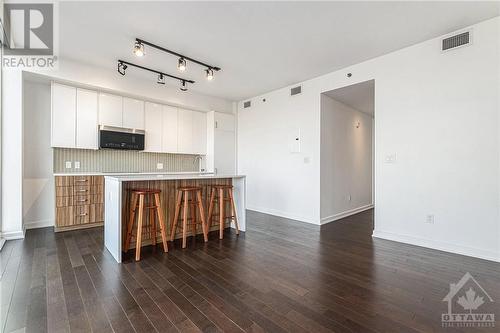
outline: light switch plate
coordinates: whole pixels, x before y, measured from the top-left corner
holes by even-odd
[[[163,163],[157,163],[157,169],[163,169],[164,165],[163,167]]]
[[[79,161],[75,161],[74,163],[74,167],[75,169],[79,169],[80,167],[80,162]]]
[[[72,167],[72,162],[70,161],[66,161],[65,164],[65,168],[67,169],[71,169]]]

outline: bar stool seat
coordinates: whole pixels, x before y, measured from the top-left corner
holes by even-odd
[[[157,230],[156,225],[157,221],[155,216],[157,216],[161,234],[164,252],[168,252],[166,230],[161,205],[160,196],[161,190],[155,189],[130,189],[131,197],[131,202],[129,214],[129,221],[127,227],[127,233],[124,246],[123,245],[124,253],[128,251],[132,237],[136,237],[136,254],[135,259],[136,261],[140,260],[140,255],[142,243],[142,235],[144,227],[145,229],[150,232],[151,240],[154,247],[156,244]],[[149,211],[149,225],[144,225],[144,211]],[[135,216],[138,215],[137,222],[137,230],[135,235],[132,234],[135,221]]]
[[[183,209],[182,222],[182,248],[186,248],[187,236],[187,230],[188,226],[192,226],[192,234],[194,238],[196,235],[196,225],[201,223],[203,232],[204,240],[206,243],[208,240],[208,236],[205,219],[205,215],[202,200],[202,188],[197,186],[183,186],[177,188],[176,195],[176,201],[174,217],[172,222],[172,226],[170,240],[174,241],[175,234],[181,209]],[[196,207],[198,210],[201,222],[198,222],[196,214]],[[188,211],[190,211],[190,217],[188,217]]]
[[[211,189],[209,205],[207,221],[207,225],[208,229],[210,229],[213,217],[216,216],[218,217],[219,229],[219,239],[223,239],[223,235],[224,225],[226,219],[230,219],[235,222],[236,234],[239,235],[239,228],[237,215],[234,200],[233,190],[233,186],[224,184],[218,185],[211,185]],[[231,210],[231,214],[226,216],[225,211],[225,203],[230,201]],[[213,215],[214,208],[214,203],[218,203],[219,209],[219,215]],[[226,192],[229,196],[225,197]]]

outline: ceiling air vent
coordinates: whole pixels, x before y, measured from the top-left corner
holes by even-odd
[[[468,31],[442,39],[442,51],[445,51],[470,44],[471,40],[470,35],[470,31]]]
[[[251,105],[251,101],[247,101],[243,103],[243,108],[249,108]]]
[[[301,93],[301,86],[299,86],[291,88],[290,93],[291,96],[296,95]]]

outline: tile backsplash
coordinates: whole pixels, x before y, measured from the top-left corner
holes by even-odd
[[[195,155],[190,155],[159,153],[153,153],[133,151],[111,150],[93,150],[62,148],[53,148],[54,152],[53,156],[54,160],[53,164],[55,173],[102,172],[180,172],[199,171],[199,158]],[[163,169],[157,169],[157,163],[163,163]],[[66,168],[66,162],[71,162],[71,168]],[[75,168],[75,162],[79,162],[80,168]]]

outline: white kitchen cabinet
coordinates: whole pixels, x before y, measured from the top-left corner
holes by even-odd
[[[178,109],[178,153],[203,155],[206,154],[206,129],[207,131],[206,122],[206,114],[201,112],[193,111],[182,109]]]
[[[201,155],[205,155],[207,150],[207,129],[206,114],[201,112],[193,112],[192,117],[192,153]]]
[[[178,153],[191,154],[193,150],[193,140],[192,136],[193,128],[193,111],[178,108]]]
[[[106,93],[99,93],[99,125],[103,125],[117,127],[122,127],[123,123],[123,97]]]
[[[145,151],[150,152],[162,152],[163,111],[163,106],[159,104],[147,102],[145,104]]]
[[[220,174],[235,174],[235,159],[236,161],[235,152],[235,132],[231,131],[217,130],[216,128],[215,133],[213,151],[214,166],[214,170],[210,170]]]
[[[98,149],[98,92],[78,88],[76,94],[76,148],[87,149]]]
[[[76,144],[76,88],[54,83],[52,85],[52,98],[51,141],[51,147],[75,148]]]
[[[175,107],[164,105],[162,107],[163,114],[162,121],[162,151],[168,153],[176,153],[178,150],[178,109]]]
[[[214,112],[215,124],[215,129],[227,131],[235,131],[235,119],[234,115],[225,113],[218,112]]]
[[[236,158],[236,145],[235,122],[234,115],[210,111],[212,112],[207,113],[207,141],[206,164],[206,171],[215,172],[221,174],[235,174]]]
[[[127,128],[144,130],[144,101],[125,97],[123,99],[123,122],[122,127]]]

